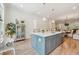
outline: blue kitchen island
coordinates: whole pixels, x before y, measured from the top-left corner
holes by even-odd
[[[49,32],[45,33],[39,33],[41,32],[37,33],[33,33],[32,36],[32,47],[36,50],[38,54],[43,55],[47,55],[48,54],[56,48],[63,42],[63,38],[61,37],[63,37],[62,32],[52,32],[54,33]]]

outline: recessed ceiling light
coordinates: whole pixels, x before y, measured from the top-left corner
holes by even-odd
[[[75,10],[78,8],[75,6],[73,6],[72,9]]]
[[[55,23],[54,19],[53,21],[52,19],[52,23]]]
[[[43,17],[43,21],[46,21],[47,20],[46,17]]]
[[[20,7],[23,8],[23,4],[21,4]]]

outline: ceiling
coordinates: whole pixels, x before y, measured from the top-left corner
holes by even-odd
[[[27,13],[27,12],[41,17],[46,17],[50,19],[54,19],[59,20],[66,19],[64,20],[69,19],[79,19],[79,3],[22,3],[24,4],[20,3],[10,3],[12,4],[8,4],[10,5],[8,6],[15,7],[24,11]]]

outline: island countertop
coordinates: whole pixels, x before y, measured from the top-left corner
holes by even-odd
[[[36,32],[38,33],[33,33],[32,36],[32,47],[36,50],[38,54],[45,55],[49,54],[49,53],[55,49],[61,44],[62,44],[63,40],[63,35],[62,34],[64,33],[60,32],[44,32],[46,33]]]
[[[38,33],[33,33],[31,34],[37,35],[43,37],[45,37],[58,34],[63,33],[61,32],[46,32],[44,33],[40,32],[36,32]]]

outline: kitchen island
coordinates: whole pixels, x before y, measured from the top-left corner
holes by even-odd
[[[50,32],[44,33],[38,32],[40,33],[33,33],[32,36],[32,47],[36,50],[38,54],[43,55],[47,55],[48,54],[60,45],[63,41],[62,36],[63,38],[62,32],[52,32],[54,33]]]

